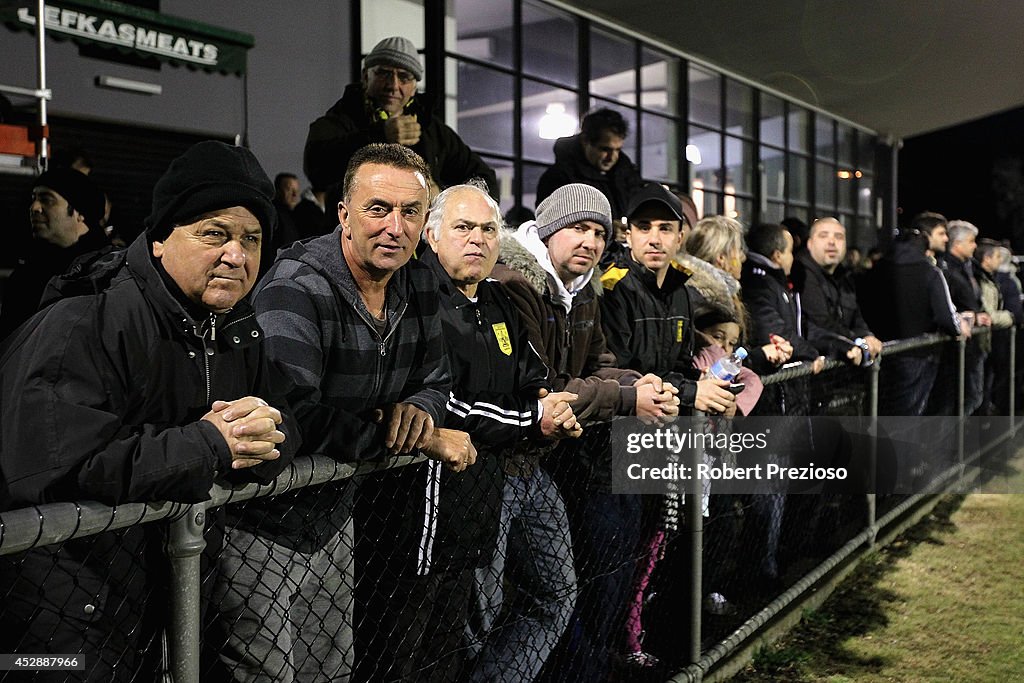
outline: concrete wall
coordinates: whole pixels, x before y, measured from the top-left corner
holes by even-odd
[[[309,123],[338,99],[350,75],[350,0],[317,1],[307,0],[280,3],[227,0],[200,2],[193,0],[164,0],[161,5],[163,13],[252,34],[257,44],[248,53],[249,143],[271,176],[286,169],[301,174],[302,148]],[[47,38],[48,85],[55,95],[49,106],[51,113],[230,136],[241,135],[244,125],[242,78],[163,64],[159,70],[130,66],[79,55],[76,43]],[[0,84],[35,87],[35,36],[0,26]],[[99,88],[95,84],[96,75],[108,75],[159,84],[163,89],[162,95],[150,96]],[[11,98],[16,105],[26,103],[23,98]]]

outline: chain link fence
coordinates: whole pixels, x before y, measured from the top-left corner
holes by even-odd
[[[192,506],[163,503],[109,508],[86,502],[45,505],[0,513],[0,652],[15,655],[78,655],[74,669],[0,671],[0,680],[179,681],[573,681],[697,679],[789,602],[858,548],[870,547],[881,528],[919,503],[928,487],[941,491],[992,446],[1012,446],[1013,420],[993,414],[1015,412],[1015,355],[1008,352],[1007,382],[989,384],[1005,392],[978,406],[980,427],[968,430],[965,419],[910,422],[892,442],[919,446],[895,452],[881,440],[858,454],[882,483],[896,470],[913,480],[913,494],[879,484],[866,494],[800,495],[780,489],[752,494],[681,489],[661,495],[613,494],[611,424],[592,425],[581,439],[559,443],[539,460],[483,451],[475,467],[457,475],[419,457],[356,466],[320,457],[298,459],[273,484],[213,489],[210,502]],[[964,415],[968,357],[969,343],[933,336],[887,344],[879,363],[861,368],[831,361],[819,375],[800,365],[762,378],[765,387],[755,413],[767,418],[786,417],[792,450],[770,454],[783,465],[829,446],[834,435],[820,418],[868,419],[872,429],[889,429],[883,416],[914,414]],[[724,462],[728,454],[707,452],[694,456]],[[1013,331],[1001,342],[1016,348]]]

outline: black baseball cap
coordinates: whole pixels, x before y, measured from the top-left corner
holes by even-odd
[[[654,202],[662,205],[667,208],[676,220],[684,221],[682,205],[678,197],[659,183],[648,183],[633,195],[627,210],[627,217],[632,218],[643,205]]]

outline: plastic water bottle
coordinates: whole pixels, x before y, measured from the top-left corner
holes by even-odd
[[[716,361],[708,371],[708,376],[729,382],[733,381],[740,371],[742,367],[742,361],[749,355],[744,347],[737,347],[732,354],[723,357]]]

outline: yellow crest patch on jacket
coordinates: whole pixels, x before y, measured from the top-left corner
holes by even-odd
[[[511,356],[512,352],[512,345],[505,322],[501,322],[491,325],[498,343],[499,348],[504,355]]]
[[[606,290],[613,290],[614,288],[629,272],[627,268],[623,268],[612,266],[602,274],[601,279],[602,286]]]

